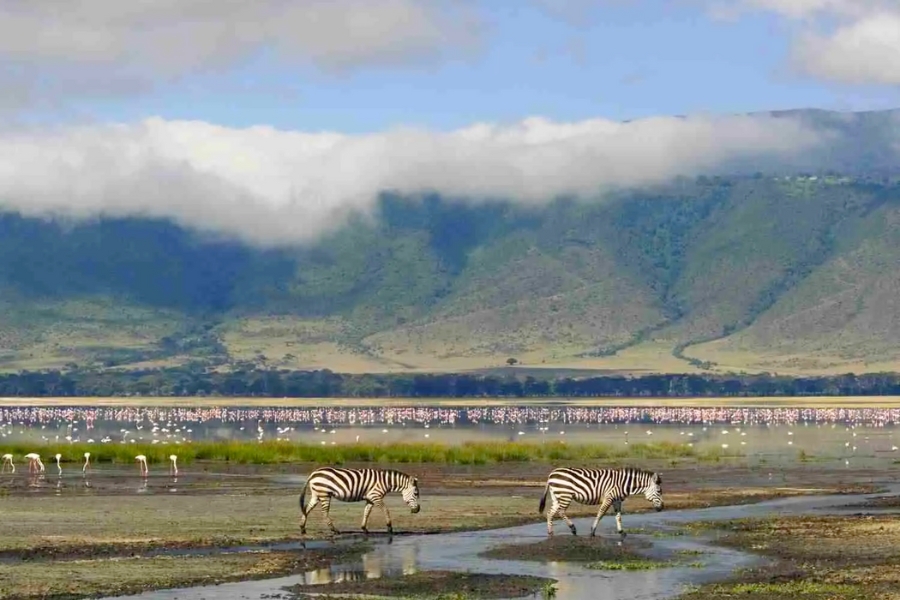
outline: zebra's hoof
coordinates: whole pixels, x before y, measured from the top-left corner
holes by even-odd
[[[570,528],[572,535],[577,535],[577,531],[575,527],[574,526]]]
[[[362,531],[364,535],[368,536],[369,534],[369,532],[367,528],[362,528]]]
[[[305,526],[301,526],[300,531],[301,535],[305,535],[306,533],[306,528]]]
[[[623,530],[618,532],[622,539],[623,537],[623,540],[626,536],[627,535],[625,531]]]

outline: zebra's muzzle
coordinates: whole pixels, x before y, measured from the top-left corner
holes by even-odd
[[[419,513],[420,509],[420,506],[415,506],[417,507],[411,508],[411,512],[412,514],[416,514]]]
[[[654,506],[656,512],[659,512],[663,510],[663,505],[662,504]]]

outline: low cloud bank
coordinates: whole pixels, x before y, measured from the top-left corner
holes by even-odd
[[[0,207],[31,215],[66,215],[75,217],[140,215],[169,218],[188,227],[235,236],[250,243],[268,245],[310,242],[341,225],[351,212],[369,210],[383,191],[411,194],[433,192],[470,200],[503,199],[527,203],[547,202],[561,195],[598,199],[605,190],[664,182],[676,176],[715,173],[717,168],[745,160],[789,161],[820,145],[827,135],[791,117],[752,116],[655,117],[626,123],[597,119],[563,124],[535,117],[510,125],[478,124],[452,132],[400,129],[367,135],[283,131],[264,126],[236,129],[195,121],[169,121],[153,118],[138,123],[0,132]]]

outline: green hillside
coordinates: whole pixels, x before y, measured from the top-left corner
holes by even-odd
[[[382,198],[375,219],[357,219],[314,246],[263,251],[234,242],[205,238],[162,220],[110,219],[72,223],[2,214],[0,224],[0,365],[6,370],[73,366],[130,367],[200,360],[223,366],[243,361],[293,368],[329,368],[340,371],[449,370],[498,367],[511,357],[530,367],[671,371],[705,369],[789,372],[893,369],[900,356],[900,186],[882,179],[748,176],[698,179],[586,203],[563,199],[537,208],[507,203],[464,203],[432,196],[424,199]]]

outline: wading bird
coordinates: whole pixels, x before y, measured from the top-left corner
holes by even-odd
[[[177,455],[173,454],[169,456],[169,460],[171,461],[170,472],[173,476],[177,476],[178,472],[177,465]]]
[[[11,473],[15,473],[15,466],[13,462],[13,455],[8,453],[2,456],[3,463],[0,467],[0,472],[4,471],[7,464],[11,467]]]
[[[85,451],[84,456],[85,461],[83,467],[83,473],[86,473],[90,468],[89,460],[90,456],[90,452],[86,452]]]
[[[60,464],[61,454],[57,453],[55,456],[55,458],[58,470],[58,475],[61,475],[62,470]]]
[[[141,454],[134,457],[136,461],[138,461],[142,476],[148,476],[149,470],[147,465],[146,456]]]
[[[30,453],[25,455],[25,458],[29,460],[29,473],[38,472],[44,472],[45,468],[41,460],[39,455],[35,453]]]

